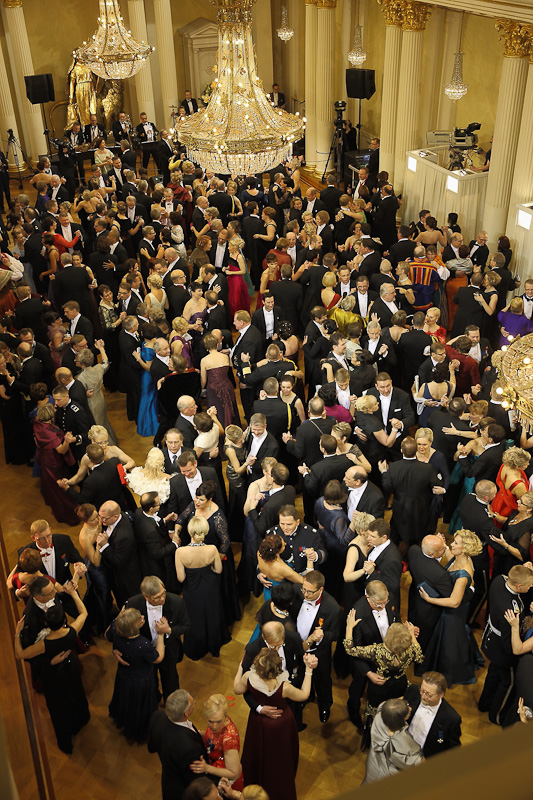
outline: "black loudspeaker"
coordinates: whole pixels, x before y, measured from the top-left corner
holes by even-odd
[[[148,179],[148,183],[151,189],[153,190],[156,184],[159,183],[163,183],[163,175],[161,174],[155,174]]]
[[[39,104],[55,101],[55,96],[52,73],[43,74],[24,77],[26,88],[27,99],[33,104]]]
[[[346,71],[346,86],[347,94],[348,98],[369,99],[374,95],[376,89],[375,84],[375,70],[367,69],[348,68]]]

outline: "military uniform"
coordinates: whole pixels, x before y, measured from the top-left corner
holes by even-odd
[[[65,433],[70,432],[76,437],[76,441],[71,444],[71,449],[78,462],[85,453],[86,448],[89,443],[88,434],[90,423],[85,411],[76,404],[70,401],[63,407],[56,409],[55,418],[56,423],[61,430]]]

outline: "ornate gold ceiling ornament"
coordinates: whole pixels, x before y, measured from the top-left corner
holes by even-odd
[[[495,24],[496,29],[500,34],[499,39],[504,43],[504,56],[510,58],[520,58],[527,57],[531,55],[533,40],[533,26],[528,24],[524,24],[507,19],[498,19]]]

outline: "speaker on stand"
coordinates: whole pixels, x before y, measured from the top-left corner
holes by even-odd
[[[30,103],[34,104],[40,104],[43,120],[44,128],[43,135],[45,136],[47,144],[47,155],[51,158],[51,150],[49,134],[50,132],[46,123],[46,117],[44,107],[44,103],[55,101],[55,94],[52,73],[43,74],[24,77],[26,88],[26,96]]]
[[[346,71],[346,84],[347,96],[350,98],[355,98],[359,100],[359,119],[356,127],[358,132],[357,137],[357,150],[360,151],[361,117],[361,99],[370,99],[374,94],[376,90],[375,79],[375,70],[370,69],[348,68]]]

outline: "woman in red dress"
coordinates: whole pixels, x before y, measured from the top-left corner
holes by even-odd
[[[525,470],[529,463],[531,455],[520,447],[511,447],[502,455],[502,463],[496,481],[498,492],[492,503],[491,508],[495,515],[495,520],[498,527],[505,523],[511,512],[517,510],[517,502],[521,495],[529,490],[529,482]]]
[[[261,276],[260,287],[257,297],[256,306],[256,310],[262,308],[263,304],[263,293],[269,289],[272,283],[280,280],[280,267],[275,253],[273,252],[267,254],[266,258],[263,263],[264,266],[263,271]]]
[[[72,468],[76,462],[68,446],[75,441],[75,437],[69,432],[64,434],[54,423],[55,412],[51,403],[39,407],[32,427],[37,448],[36,457],[40,469],[41,485],[41,491],[46,504],[50,506],[57,521],[72,525],[77,525],[79,521],[74,509],[75,505],[66,495],[64,490],[59,487],[57,483],[58,479],[72,477]]]
[[[323,288],[321,292],[321,300],[322,304],[326,309],[328,317],[330,318],[341,297],[334,289],[338,281],[336,274],[332,272],[328,272],[324,274],[322,281]]]
[[[189,766],[194,773],[215,775],[220,778],[228,778],[233,790],[242,791],[244,785],[243,781],[242,768],[239,754],[240,748],[240,739],[238,731],[234,723],[228,716],[228,705],[225,697],[221,694],[213,694],[205,701],[203,709],[208,723],[203,739],[208,756],[208,763],[203,757]]]
[[[228,301],[230,313],[230,318],[233,319],[236,312],[240,310],[250,311],[250,298],[247,286],[243,277],[246,272],[246,265],[241,251],[245,243],[240,237],[235,236],[228,243],[229,256],[228,265],[223,270],[227,277],[228,281]]]

